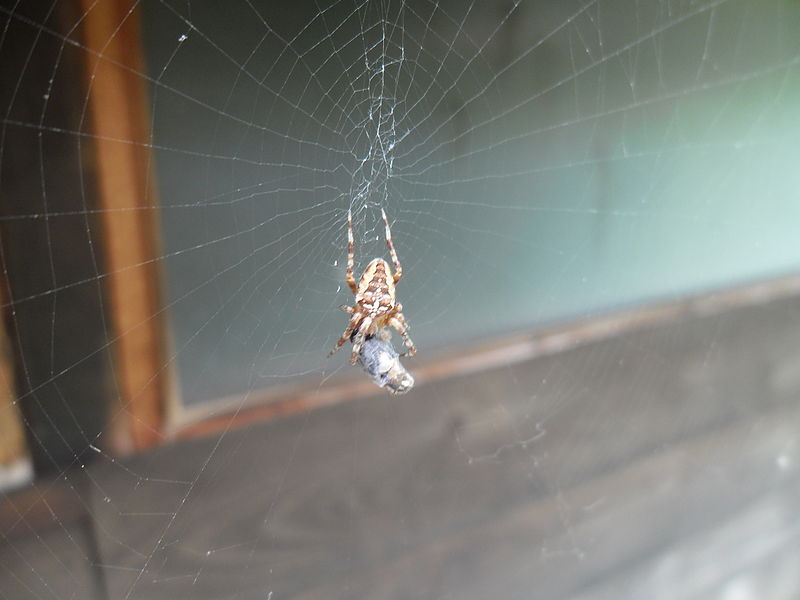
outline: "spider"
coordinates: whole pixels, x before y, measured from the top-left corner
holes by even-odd
[[[376,258],[371,261],[363,273],[357,286],[353,275],[354,261],[354,244],[351,212],[348,210],[348,259],[346,273],[346,280],[355,297],[354,307],[343,305],[339,308],[351,315],[348,325],[330,355],[336,352],[349,338],[353,343],[350,363],[355,365],[363,343],[368,336],[375,336],[384,327],[391,326],[400,333],[408,352],[401,355],[412,356],[417,352],[408,334],[409,327],[402,313],[402,305],[396,302],[395,286],[401,278],[403,271],[392,242],[390,227],[385,213],[382,208],[381,212],[385,226],[386,243],[396,271],[393,276],[387,260]]]

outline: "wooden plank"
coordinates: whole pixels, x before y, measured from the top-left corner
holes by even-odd
[[[0,500],[0,598],[19,600],[53,598],[83,600],[106,598],[102,571],[97,567],[98,557],[88,506],[82,492],[87,483],[83,470],[76,470],[54,479],[47,478],[27,487],[2,496]]]
[[[0,544],[0,598],[18,600],[40,600],[44,598],[83,600],[103,600],[107,598],[95,567],[95,558],[89,523],[79,522],[9,541]]]
[[[83,25],[83,42],[89,50],[86,65],[100,196],[100,202],[111,318],[118,337],[114,341],[116,368],[122,408],[130,417],[128,424],[134,447],[141,449],[162,442],[166,419],[167,394],[170,388],[163,334],[164,326],[161,311],[160,274],[157,261],[160,251],[153,164],[148,144],[150,132],[142,55],[137,3],[133,0],[111,0],[97,3],[93,0],[81,0],[80,5],[85,14]]]
[[[800,598],[800,528],[796,515],[797,500],[800,496],[800,479],[795,477],[776,489],[719,522],[715,519],[709,523],[703,523],[678,543],[646,553],[573,596],[573,600],[616,600],[620,598],[652,598],[654,589],[661,598],[695,598],[700,599],[742,597],[775,598]]]
[[[656,326],[482,373],[423,384],[400,400],[381,395],[283,420],[160,448],[125,462],[96,467],[91,472],[101,490],[92,498],[100,550],[111,597],[146,598],[295,598],[564,597],[584,593],[650,557],[690,544],[699,531],[718,529],[769,497],[795,506],[797,497],[800,372],[800,328],[786,326],[800,321],[800,298],[789,298],[770,304]],[[707,545],[709,561],[720,550]],[[764,541],[750,537],[741,546]]]
[[[708,598],[711,590],[724,588],[734,575],[747,578],[747,567],[754,558],[795,546],[800,535],[794,509],[800,496],[800,479],[797,472],[784,474],[774,461],[800,434],[800,410],[795,406],[761,418],[766,435],[754,445],[743,446],[740,441],[752,432],[752,422],[742,423],[638,461],[604,476],[533,502],[481,524],[400,556],[394,561],[361,570],[295,596],[304,600],[351,598],[399,599],[418,594],[425,598],[449,595],[459,598],[572,598],[577,591],[581,599],[653,597],[655,589],[663,598]],[[644,556],[653,562],[635,585],[620,585],[632,564],[640,563]],[[796,463],[800,455],[796,450],[788,459]]]
[[[56,479],[44,478],[33,484],[6,494],[0,500],[0,535],[5,542],[37,534],[43,531],[74,523],[87,517],[87,503],[80,495],[74,483],[75,478],[80,476],[80,472],[69,471]]]

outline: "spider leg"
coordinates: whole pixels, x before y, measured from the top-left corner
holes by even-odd
[[[385,234],[387,246],[391,256],[395,270],[394,275],[394,283],[396,284],[401,279],[403,272],[401,264],[398,258],[392,241],[390,228],[387,217],[384,210],[381,208],[381,212],[385,226]]]
[[[414,356],[416,353],[416,349],[408,333],[409,327],[405,320],[404,316],[400,313],[397,313],[389,319],[388,324],[397,330],[401,335],[407,349],[406,353],[401,354],[401,356]]]
[[[329,353],[328,357],[332,355],[352,336],[354,330],[356,330],[362,317],[360,314],[354,314],[350,320],[347,327],[335,346]]]
[[[373,321],[373,317],[368,316],[364,318],[353,337],[353,341],[351,359],[351,364],[355,365],[359,353],[371,326]]]
[[[356,294],[358,290],[353,274],[354,262],[354,242],[351,211],[348,209],[348,255],[346,273],[346,279],[352,293]]]
[[[346,305],[340,305],[340,309],[350,314],[353,314],[355,310],[355,307],[353,307]]]

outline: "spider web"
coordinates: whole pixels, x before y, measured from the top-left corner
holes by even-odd
[[[343,283],[346,208],[354,210],[359,269],[373,256],[385,256],[378,208],[387,209],[407,275],[398,291],[421,348],[522,328],[647,297],[663,297],[797,265],[797,252],[785,252],[793,229],[766,237],[762,225],[771,208],[750,219],[755,198],[774,197],[777,212],[797,215],[787,178],[789,152],[761,150],[788,143],[796,61],[791,36],[745,35],[727,14],[741,14],[766,32],[786,6],[766,18],[729,3],[676,3],[630,7],[579,3],[546,8],[478,3],[338,3],[281,18],[246,3],[235,8],[156,3],[146,14],[154,95],[153,112],[170,293],[184,397],[198,402],[303,373],[326,374],[339,365],[320,359],[346,321],[334,308],[351,300]],[[202,173],[187,183],[186,172]]]
[[[742,1],[579,2],[333,1],[289,3],[156,0],[133,4],[142,21],[147,70],[139,74],[149,87],[151,174],[157,183],[163,269],[172,349],[164,368],[175,369],[184,407],[230,397],[245,400],[268,386],[298,380],[323,383],[348,369],[346,351],[325,358],[348,321],[338,306],[353,300],[344,280],[347,210],[354,214],[357,272],[374,256],[387,256],[379,210],[385,209],[405,275],[397,288],[421,360],[436,349],[538,328],[550,323],[794,270],[799,264],[796,146],[799,124],[800,11],[794,2],[749,3]],[[91,218],[97,211],[85,205],[66,213],[50,212],[50,173],[61,169],[57,156],[35,147],[26,165],[5,140],[8,132],[22,128],[80,147],[94,139],[87,121],[76,131],[48,112],[48,97],[32,117],[20,109],[26,76],[36,63],[38,39],[53,38],[67,51],[85,51],[78,30],[85,13],[77,14],[64,35],[51,26],[58,1],[30,11],[22,2],[3,2],[0,57],[19,72],[17,87],[4,93],[0,166],[35,170],[41,186],[34,209],[3,215],[3,223]],[[199,481],[214,483],[217,472],[209,468],[225,432],[190,474],[162,476],[159,468],[137,472],[103,452],[103,426],[97,436],[84,431],[85,446],[68,450],[71,469],[97,454],[106,466],[129,477],[131,495],[144,484],[180,490],[154,546],[145,550],[123,597],[133,599],[149,574]],[[14,322],[32,302],[54,333],[65,315],[58,294],[76,287],[95,293],[109,275],[97,257],[98,234],[87,224],[84,251],[92,256],[92,270],[71,281],[59,280],[57,244],[47,234],[36,242],[52,268],[44,283],[5,302]],[[11,339],[20,348],[41,345],[50,356],[48,373],[26,372],[28,379],[62,391],[79,364],[107,353],[115,338],[104,322],[99,339],[76,341],[69,358],[54,356],[57,339]],[[532,445],[545,431],[540,420],[508,428],[508,444],[486,448],[461,447],[463,461],[494,462],[511,448],[524,448],[534,472],[539,462]],[[47,597],[74,598],[71,590],[55,588],[24,556],[20,566],[4,568],[17,581],[26,568]],[[17,30],[26,30],[32,40],[25,53],[4,49],[3,40]],[[136,523],[150,517],[127,512],[125,500],[106,496],[111,508]],[[60,53],[46,59],[51,81],[64,77]],[[558,492],[558,474],[539,470],[540,484]],[[85,478],[50,457],[66,480]],[[111,571],[116,566],[81,554],[81,560]],[[44,413],[58,431],[63,410]],[[197,554],[217,552],[222,545],[210,540]],[[571,523],[565,508],[560,523],[568,539]],[[294,449],[306,442],[301,429],[289,442]],[[576,542],[565,551],[578,559],[584,552]],[[95,294],[100,320],[107,302]],[[290,451],[283,470],[293,469]],[[6,277],[13,265],[3,257]],[[17,403],[36,399],[26,392]]]

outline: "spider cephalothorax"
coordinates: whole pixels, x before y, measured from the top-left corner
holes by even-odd
[[[385,226],[386,241],[395,269],[394,275],[387,261],[381,258],[374,258],[366,268],[357,285],[353,274],[354,262],[354,243],[351,214],[348,210],[348,259],[346,273],[346,280],[355,297],[354,306],[341,305],[341,309],[349,313],[351,317],[347,327],[331,353],[336,352],[349,338],[353,345],[351,359],[351,364],[355,364],[360,350],[367,336],[373,336],[388,325],[394,328],[402,335],[409,357],[417,352],[408,334],[408,326],[402,313],[402,306],[395,300],[395,286],[402,276],[402,268],[392,242],[390,227],[385,212],[381,210]]]

